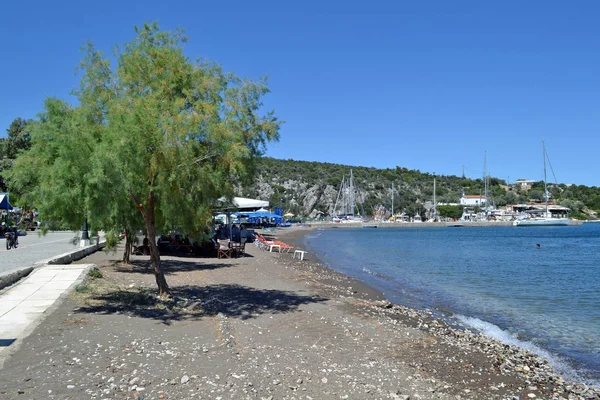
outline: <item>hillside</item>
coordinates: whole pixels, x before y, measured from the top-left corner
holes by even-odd
[[[423,208],[425,203],[433,201],[433,175],[415,170],[410,170],[398,166],[393,169],[382,169],[326,163],[276,159],[267,157],[260,160],[254,182],[237,190],[237,195],[268,200],[274,205],[279,205],[287,212],[306,217],[314,217],[320,214],[327,216],[332,214],[343,175],[347,177],[352,169],[358,200],[362,207],[361,214],[372,215],[378,207],[391,208],[392,182],[394,186],[394,212]],[[575,214],[591,214],[600,209],[600,188],[594,187],[561,185],[549,185],[549,191],[553,200],[572,208]],[[457,203],[462,194],[480,194],[484,188],[483,179],[472,179],[455,176],[436,176],[436,200],[442,203]],[[497,206],[543,200],[543,182],[536,183],[530,190],[522,191],[519,187],[507,186],[505,180],[490,178],[492,200]]]

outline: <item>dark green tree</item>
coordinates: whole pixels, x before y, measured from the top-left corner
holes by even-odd
[[[197,237],[201,236],[212,216],[212,208],[219,196],[233,196],[234,185],[244,180],[256,159],[263,151],[267,142],[277,139],[280,123],[272,112],[261,114],[262,98],[268,91],[265,80],[255,82],[224,72],[219,65],[205,62],[192,62],[184,55],[182,46],[186,39],[181,32],[164,32],[154,23],[136,29],[137,36],[116,55],[118,65],[113,69],[108,59],[90,45],[85,50],[81,87],[75,92],[81,104],[72,108],[57,100],[49,100],[32,137],[32,149],[18,159],[10,178],[12,186],[32,189],[31,196],[47,213],[61,218],[75,228],[84,217],[89,217],[98,229],[115,229],[118,224],[128,224],[135,229],[135,215],[143,225],[150,240],[150,255],[160,296],[170,296],[170,290],[165,278],[155,240],[158,232],[177,229]]]
[[[462,215],[463,211],[463,207],[459,205],[455,206],[451,205],[438,205],[437,208],[438,212],[441,217],[456,219],[459,219]]]
[[[3,178],[3,172],[10,170],[17,155],[29,149],[31,145],[29,129],[27,125],[30,121],[19,117],[12,121],[7,131],[7,138],[0,138],[0,191],[6,191],[7,188]]]

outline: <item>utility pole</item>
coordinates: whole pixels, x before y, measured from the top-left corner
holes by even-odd
[[[90,245],[90,244],[87,221],[87,217],[85,217],[84,220],[83,225],[81,229],[81,234],[80,247],[85,247]]]

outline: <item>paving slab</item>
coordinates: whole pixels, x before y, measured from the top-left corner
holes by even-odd
[[[83,279],[87,270],[94,266],[93,264],[71,264],[69,265],[55,265],[38,268],[23,281],[0,294],[0,355],[27,335],[44,316],[53,305],[58,302],[60,298]]]

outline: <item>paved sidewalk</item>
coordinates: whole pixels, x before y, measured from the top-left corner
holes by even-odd
[[[0,356],[10,347],[19,347],[10,345],[26,336],[42,318],[44,313],[70,288],[85,278],[85,273],[94,264],[73,264],[71,265],[51,265],[37,269],[28,277],[13,287],[0,294]]]

